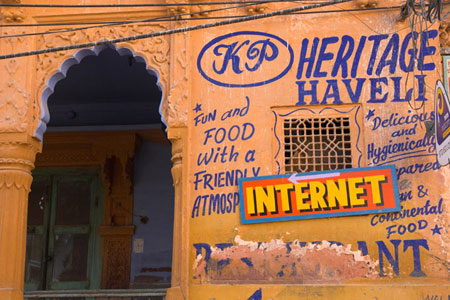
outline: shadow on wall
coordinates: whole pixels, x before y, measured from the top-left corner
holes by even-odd
[[[145,142],[136,154],[135,160],[134,183],[134,199],[133,222],[136,228],[133,238],[133,246],[131,260],[131,288],[145,288],[170,286],[171,276],[173,228],[174,198],[173,182],[171,175],[171,147],[167,145]]]

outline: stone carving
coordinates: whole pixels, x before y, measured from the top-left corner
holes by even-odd
[[[0,132],[24,132],[28,127],[27,114],[29,102],[29,93],[22,88],[18,85],[17,81],[11,79],[7,83],[5,87],[0,88]]]
[[[12,8],[6,7],[1,10],[2,14],[2,18],[8,23],[12,23],[16,22],[16,23],[24,21],[26,16],[24,10],[20,8]]]
[[[169,127],[184,127],[187,123],[187,106],[189,94],[188,76],[189,70],[188,59],[189,53],[187,53],[188,45],[188,34],[186,33],[171,36],[171,60],[170,87],[168,99],[161,108],[166,121]],[[180,21],[172,24],[175,27],[181,27],[189,25],[184,21]]]
[[[186,143],[186,128],[169,128],[168,133],[168,137],[172,144],[172,159],[173,166],[171,170],[175,191],[174,229],[173,248],[174,250],[172,260],[172,289],[188,284],[183,281],[187,279],[182,277],[182,262],[186,260],[187,253],[182,251],[184,242],[187,237],[182,234],[188,232],[182,229],[187,228],[186,220],[182,218],[183,212],[183,207],[186,202],[185,202],[183,190],[183,150]],[[180,299],[176,297],[173,298],[169,297],[166,299]],[[176,292],[174,291],[167,293],[169,295]]]
[[[27,130],[30,123],[27,117],[28,109],[31,104],[29,91],[29,87],[25,86],[26,70],[25,66],[27,62],[27,59],[11,59],[0,61],[0,67],[4,70],[0,86],[0,132],[23,132]],[[14,49],[28,48],[28,42],[24,40],[25,39],[20,37],[18,38],[11,38],[5,39],[3,46],[5,53],[11,53],[15,51]],[[5,35],[21,34],[22,31],[9,30],[2,33]]]
[[[440,44],[441,48],[450,48],[450,21],[445,19],[441,21],[440,20],[439,32]]]
[[[171,8],[170,6],[168,10],[170,14],[175,15],[180,14],[184,14],[189,12],[189,8],[186,6],[172,6]]]
[[[25,18],[25,13],[23,9],[14,7],[3,7],[1,10],[2,15],[2,19],[9,23],[16,22],[23,22]],[[18,0],[0,0],[0,3],[7,3],[12,4],[19,3],[22,1]]]
[[[190,13],[192,14],[189,16],[194,17],[204,17],[209,16],[210,13],[207,11],[211,10],[211,7],[206,5],[201,5],[203,6],[198,5],[194,5],[196,6],[191,6]]]
[[[108,289],[128,289],[129,276],[130,276],[129,259],[131,252],[130,248],[131,240],[131,236],[126,236],[122,239],[104,237],[104,247],[107,249],[104,253],[104,259],[105,272],[103,274],[104,281],[102,287]]]
[[[257,5],[253,5],[246,8],[247,15],[248,14],[252,15],[255,14],[261,14],[267,11],[268,7],[267,5],[259,4]]]
[[[186,49],[185,47],[175,61],[175,68],[176,70],[173,75],[172,84],[169,94],[166,108],[167,112],[167,121],[169,125],[175,127],[186,126],[187,120],[187,105],[189,93],[187,73],[187,60]]]
[[[376,7],[378,4],[378,0],[353,0],[353,2],[357,7],[361,8],[365,8]]]

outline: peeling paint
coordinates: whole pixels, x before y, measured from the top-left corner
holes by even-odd
[[[373,261],[368,255],[363,256],[361,251],[351,251],[351,245],[346,246],[334,244],[324,241],[320,244],[312,243],[305,245],[297,240],[287,243],[279,239],[275,239],[264,243],[243,240],[240,236],[235,236],[234,246],[222,249],[214,247],[211,248],[210,258],[206,260],[201,254],[197,256],[194,265],[194,279],[201,282],[240,281],[246,281],[294,283],[314,283],[335,282],[363,278],[378,278],[376,267],[379,261]]]

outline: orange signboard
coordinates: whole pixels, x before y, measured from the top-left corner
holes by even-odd
[[[367,214],[400,211],[400,207],[395,166],[383,166],[381,167],[374,167],[294,174],[279,175],[248,178],[242,178],[239,183],[241,206],[241,223],[246,224],[293,220]]]

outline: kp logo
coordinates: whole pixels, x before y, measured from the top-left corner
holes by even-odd
[[[227,87],[252,87],[264,85],[275,81],[283,77],[290,69],[293,63],[294,55],[292,48],[286,41],[274,35],[262,32],[246,31],[241,31],[217,37],[205,45],[198,56],[197,65],[199,71],[204,78],[217,85]]]

